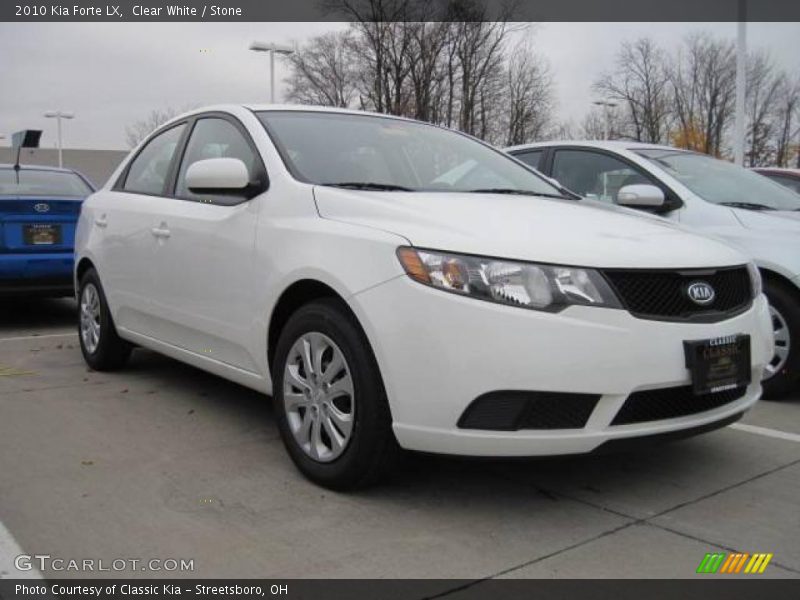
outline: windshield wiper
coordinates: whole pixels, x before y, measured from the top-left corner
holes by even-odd
[[[765,205],[756,203],[744,202],[724,202],[719,204],[721,205],[735,208],[739,208],[753,210],[776,210],[775,208]]]
[[[416,191],[410,188],[392,184],[371,182],[335,182],[333,183],[322,183],[323,186],[365,190],[390,191],[407,191],[409,192]]]
[[[486,188],[484,189],[477,189],[469,190],[469,193],[488,193],[499,194],[520,195],[535,196],[560,199],[572,199],[565,196],[555,194],[540,192],[536,192],[528,190],[522,190],[510,188]]]

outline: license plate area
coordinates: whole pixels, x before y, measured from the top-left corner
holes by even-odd
[[[749,385],[752,379],[750,336],[742,334],[704,340],[684,341],[686,365],[691,374],[694,395],[702,395],[732,389]]]
[[[27,224],[23,226],[23,242],[27,245],[41,246],[52,245],[57,245],[61,243],[61,226],[56,224]]]

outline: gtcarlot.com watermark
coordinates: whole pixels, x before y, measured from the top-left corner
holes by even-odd
[[[93,558],[69,559],[43,554],[28,555],[24,554],[15,557],[14,564],[18,571],[30,571],[36,569],[40,571],[61,572],[111,572],[134,571],[170,572],[194,572],[194,559],[160,558],[145,559],[131,558],[97,559]]]

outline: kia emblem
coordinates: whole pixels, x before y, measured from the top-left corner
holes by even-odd
[[[49,212],[50,208],[50,205],[46,203],[38,203],[34,205],[34,209],[36,212],[43,213]]]
[[[699,281],[690,284],[686,289],[686,293],[690,300],[699,305],[709,305],[714,301],[716,294],[714,288],[709,284],[705,282]]]

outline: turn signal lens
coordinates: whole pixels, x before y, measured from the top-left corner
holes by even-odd
[[[414,249],[406,247],[400,247],[397,252],[398,257],[407,274],[413,279],[426,284],[430,284],[431,280],[427,270],[423,264],[418,254]]]
[[[621,308],[616,297],[600,274],[590,269],[535,264],[512,261],[504,261],[476,256],[442,253],[405,247],[400,247],[397,255],[407,274],[416,281],[447,291],[504,304],[554,312],[573,304]]]

